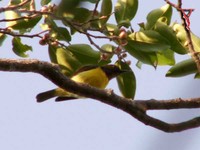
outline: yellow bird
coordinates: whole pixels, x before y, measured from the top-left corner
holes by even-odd
[[[106,65],[104,66],[85,66],[76,71],[72,77],[70,78],[75,82],[88,84],[91,86],[102,89],[105,89],[107,85],[112,78],[116,77],[121,74],[128,71],[124,70],[121,70],[118,66],[114,65]],[[37,98],[37,102],[42,102],[51,98],[56,97],[56,101],[61,101],[65,100],[81,98],[77,95],[66,91],[66,90],[60,88],[56,88],[58,89],[55,89],[38,94],[36,98]]]

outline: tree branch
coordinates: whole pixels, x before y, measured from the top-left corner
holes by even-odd
[[[181,109],[196,108],[200,108],[200,98],[194,98],[186,99],[176,98],[178,99],[162,100],[153,100],[155,99],[147,100],[135,100],[135,104],[136,103],[140,104],[144,106],[146,110],[162,110],[177,109]]]
[[[166,2],[167,3],[173,7],[177,9],[177,11],[179,11],[183,26],[184,26],[187,38],[188,51],[191,55],[191,56],[195,62],[197,66],[198,72],[199,74],[200,72],[200,63],[199,52],[195,51],[194,46],[192,40],[190,26],[190,18],[189,18],[191,14],[194,10],[195,9],[183,9],[182,6],[182,0],[178,0],[178,5],[176,5],[172,3],[168,0],[165,0]]]
[[[70,92],[97,100],[104,103],[124,111],[143,123],[145,124],[166,132],[179,132],[188,129],[194,128],[200,126],[200,116],[187,121],[179,123],[173,124],[167,123],[147,115],[146,111],[154,109],[158,110],[161,109],[170,109],[193,108],[200,108],[200,98],[183,100],[184,99],[178,99],[163,101],[165,100],[145,100],[147,101],[137,100],[133,101],[119,96],[113,93],[113,91],[97,89],[88,85],[82,84],[78,84],[62,74],[58,65],[53,64],[33,59],[0,59],[0,71],[17,72],[30,72],[37,73],[43,76],[48,79],[56,85]]]
[[[194,46],[192,40],[190,26],[190,20],[189,18],[191,14],[194,10],[195,9],[187,9],[189,10],[182,9],[182,5],[182,0],[178,0],[178,7],[181,8],[181,10],[179,10],[182,21],[186,32],[188,43],[188,48],[191,55],[197,66],[198,72],[199,74],[200,72],[200,63],[199,54],[196,50],[195,52]],[[186,14],[185,11],[189,11],[189,14]]]

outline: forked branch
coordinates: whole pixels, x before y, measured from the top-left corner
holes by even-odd
[[[32,72],[37,73],[43,76],[48,79],[56,85],[70,92],[75,93],[82,96],[94,99],[114,107],[120,109],[129,114],[138,120],[145,124],[166,132],[179,132],[188,129],[194,128],[200,126],[200,116],[187,121],[179,123],[173,124],[167,123],[146,114],[148,110],[176,109],[187,108],[200,108],[200,98],[188,99],[157,100],[135,100],[133,101],[116,95],[113,91],[103,90],[98,89],[84,84],[79,84],[71,80],[60,72],[60,68],[57,65],[50,63],[33,59],[0,59],[0,71],[15,72]]]

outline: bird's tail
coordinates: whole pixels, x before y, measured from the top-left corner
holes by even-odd
[[[65,89],[58,88],[56,89],[54,89],[44,92],[41,93],[36,96],[37,102],[43,102],[51,98],[56,97],[58,97],[54,100],[57,102],[64,101],[72,99],[74,99],[83,98],[77,95],[64,90]]]
[[[56,91],[54,88],[53,90],[51,90],[44,92],[41,93],[36,96],[37,102],[43,102],[49,99],[57,96]]]

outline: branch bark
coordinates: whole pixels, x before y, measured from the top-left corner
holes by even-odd
[[[37,73],[43,76],[48,79],[56,85],[70,92],[74,93],[90,98],[94,99],[109,105],[124,111],[143,123],[163,131],[166,132],[179,132],[188,129],[194,128],[200,126],[200,116],[187,121],[174,124],[167,123],[161,120],[152,117],[146,114],[148,110],[174,109],[189,108],[200,108],[200,98],[188,99],[183,99],[159,100],[135,100],[133,101],[116,95],[113,91],[109,90],[102,90],[83,84],[79,84],[71,80],[60,72],[60,68],[57,65],[50,63],[33,59],[0,59],[0,71],[15,72],[30,72]]]

